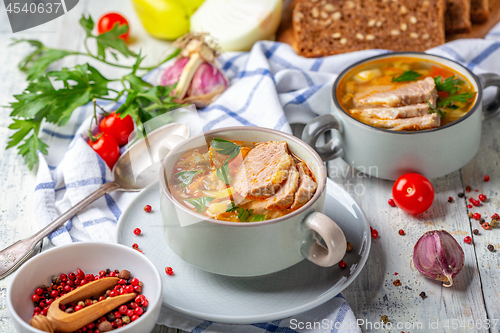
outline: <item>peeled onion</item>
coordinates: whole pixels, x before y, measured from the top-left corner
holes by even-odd
[[[465,258],[463,250],[454,237],[444,230],[433,230],[425,233],[417,242],[414,248],[413,262],[416,268],[425,276],[429,278],[445,282],[444,287],[451,287],[453,283],[452,278],[458,274],[464,266]]]
[[[250,50],[254,43],[260,40],[270,39],[275,34],[281,20],[282,6],[282,0],[206,0],[190,18],[190,28],[192,32],[207,32],[213,37],[224,51],[246,51]]]

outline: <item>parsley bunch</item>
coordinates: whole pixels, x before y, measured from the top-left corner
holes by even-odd
[[[6,149],[18,146],[19,153],[23,156],[28,167],[32,169],[38,161],[37,151],[47,155],[48,145],[38,138],[40,127],[43,121],[63,126],[66,124],[75,108],[82,106],[97,98],[116,102],[122,95],[127,94],[126,102],[115,111],[122,117],[130,114],[138,126],[156,116],[179,106],[169,95],[174,86],[153,86],[142,79],[136,72],[143,70],[150,70],[156,67],[140,67],[144,57],[131,51],[119,36],[127,31],[128,26],[119,26],[118,23],[109,31],[100,35],[93,35],[94,22],[91,17],[82,16],[79,22],[86,33],[84,44],[86,52],[50,48],[36,40],[16,39],[13,44],[27,43],[36,48],[19,63],[19,69],[27,74],[28,86],[22,93],[14,96],[16,100],[8,105],[12,110],[11,115],[13,122],[8,128],[15,130],[8,143]],[[109,79],[103,76],[98,70],[87,63],[69,68],[47,72],[48,66],[70,55],[78,55],[90,57],[111,66],[130,69],[129,73],[121,78]],[[109,61],[110,56],[118,61],[118,53],[127,58],[136,58],[132,67]],[[110,82],[122,83],[123,89],[117,90],[107,87]],[[92,53],[88,47],[88,41],[95,41],[97,48],[97,54]],[[163,63],[179,54],[178,49],[159,64]]]

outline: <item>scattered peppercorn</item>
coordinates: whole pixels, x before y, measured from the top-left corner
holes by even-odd
[[[491,252],[495,251],[494,250],[494,246],[491,244],[490,243],[487,247],[487,249]]]
[[[478,235],[479,234],[479,230],[477,229],[475,229],[471,232],[475,235]]]
[[[472,190],[471,186],[467,185],[466,188],[466,192],[470,192]]]
[[[403,229],[400,229],[399,231],[399,235],[405,235],[405,233]]]
[[[134,234],[136,235],[140,235],[141,233],[141,229],[139,228],[135,228],[133,231]]]
[[[371,234],[372,238],[376,239],[378,236],[378,231],[375,229],[374,228],[371,232]]]
[[[487,230],[491,230],[492,229],[490,225],[486,222],[485,222],[480,225],[484,228],[483,229]]]
[[[389,319],[387,315],[383,315],[382,314],[381,319],[384,324],[387,324],[389,321]]]
[[[500,216],[496,213],[490,217],[493,219],[500,220]]]
[[[393,285],[396,286],[401,286],[401,281],[398,279],[397,279],[393,281]]]
[[[469,204],[470,205],[467,205],[468,210],[469,209],[473,208],[473,206]]]
[[[138,249],[138,244],[134,243],[132,246],[133,249]]]
[[[174,273],[172,267],[166,267],[165,270],[166,274],[169,275],[173,275]]]
[[[418,295],[423,299],[427,298],[427,296],[425,292],[422,292]]]
[[[464,242],[467,244],[471,244],[472,242],[472,238],[470,236],[466,236],[464,239]]]
[[[152,207],[149,205],[145,205],[144,207],[144,211],[148,213],[150,213],[152,211]]]
[[[469,218],[473,218],[473,213],[471,212],[469,212],[468,215]],[[471,208],[472,208],[472,207],[471,206]]]
[[[397,275],[400,273],[396,272],[393,274],[397,276]]]
[[[346,251],[347,252],[351,252],[353,249],[353,244],[349,242],[347,242]]]
[[[451,196],[448,198],[448,202],[451,203],[453,202],[453,198]]]
[[[481,194],[478,196],[479,200],[483,202],[487,200],[487,196],[483,194]]]
[[[489,175],[484,175],[483,180],[485,181],[483,182],[488,182],[490,179]]]
[[[342,270],[343,269],[347,267],[347,265],[346,261],[342,260],[339,262],[339,266]]]
[[[474,213],[473,216],[474,219],[478,221],[481,219],[481,214],[477,213]]]
[[[396,207],[396,205],[395,201],[391,198],[388,200],[388,204],[393,207]]]
[[[462,198],[466,195],[462,192],[460,192],[459,194],[458,192],[458,197]]]
[[[480,206],[480,201],[479,200],[475,200],[472,202],[473,206],[477,206],[476,207]]]
[[[491,227],[497,227],[499,223],[497,219],[496,221],[495,219],[491,221],[490,224]]]

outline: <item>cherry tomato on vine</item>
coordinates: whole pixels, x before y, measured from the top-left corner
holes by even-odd
[[[420,214],[429,209],[433,202],[434,198],[434,188],[428,179],[419,174],[413,173],[408,173],[398,178],[394,184],[392,190],[392,195],[397,206],[407,213],[414,215]]]
[[[125,33],[118,37],[124,40],[124,41],[127,40],[128,36],[129,36],[130,28],[128,21],[121,15],[117,13],[109,13],[104,15],[100,18],[98,22],[97,29],[99,34],[102,34],[111,30],[117,23],[120,25],[125,25],[129,26],[129,28],[126,33]]]
[[[129,136],[134,129],[134,124],[131,116],[128,115],[122,119],[114,112],[102,119],[99,125],[99,132],[103,132],[111,136],[115,139],[119,146],[121,146],[128,143]]]
[[[115,139],[111,136],[105,133],[104,133],[93,142],[90,138],[88,141],[89,146],[106,162],[111,170],[119,158],[120,153],[118,144]]]

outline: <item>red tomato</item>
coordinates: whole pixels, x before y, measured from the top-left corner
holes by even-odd
[[[90,139],[88,142],[89,146],[106,162],[110,169],[112,169],[118,159],[120,155],[119,147],[115,139],[111,136],[105,133],[104,133],[93,143]]]
[[[419,174],[413,173],[408,173],[398,178],[394,184],[392,190],[394,200],[399,208],[408,213],[414,215],[421,214],[430,208],[434,199],[434,188],[428,179]]]
[[[99,21],[98,22],[98,27],[97,25],[98,33],[101,34],[110,31],[117,23],[120,25],[125,25],[129,26],[129,24],[127,20],[121,15],[117,13],[108,13],[101,17]],[[118,37],[124,40],[128,40],[127,39],[129,35],[130,27],[129,27],[126,33],[125,33]]]
[[[134,124],[132,119],[130,115],[128,115],[122,119],[114,112],[102,119],[99,125],[99,132],[103,132],[111,136],[115,139],[119,146],[121,146],[128,143],[129,136],[134,129]]]

